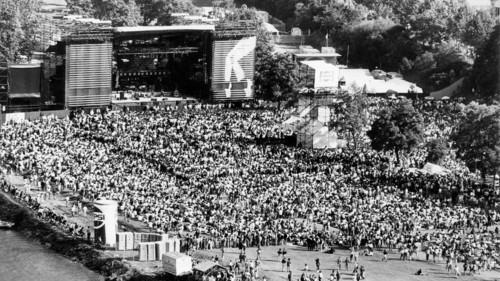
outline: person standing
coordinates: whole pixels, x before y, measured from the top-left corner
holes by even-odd
[[[461,275],[459,269],[458,264],[456,264],[455,267],[455,274],[456,276],[455,277],[457,278]]]
[[[388,260],[387,256],[388,254],[387,249],[384,249],[383,254],[383,256],[382,261],[383,261],[387,262]]]
[[[319,258],[316,258],[315,261],[317,271],[321,270],[320,269],[320,262]]]
[[[291,259],[289,258],[288,257],[286,265],[287,267],[287,271],[290,271],[291,263]]]
[[[287,262],[285,257],[283,257],[281,262],[282,264],[282,273],[284,270],[284,268]]]
[[[71,210],[72,216],[75,216],[77,212],[77,209],[76,204],[73,204]]]

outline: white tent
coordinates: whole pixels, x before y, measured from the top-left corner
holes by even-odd
[[[263,28],[265,32],[272,35],[279,36],[279,32],[277,28],[273,25],[269,23],[264,22],[262,25]]]
[[[434,174],[443,175],[451,173],[449,172],[451,171],[447,169],[439,165],[438,165],[431,163],[426,163],[422,169],[422,171],[423,171],[430,174]]]
[[[283,122],[283,124],[293,124],[298,122],[305,121],[302,118],[294,115],[292,115],[292,116]]]
[[[400,78],[385,79],[375,79],[368,69],[358,69],[340,68],[339,72],[340,78],[345,81],[346,86],[353,86],[361,89],[365,89],[367,93],[379,94],[388,92],[405,93],[411,92],[420,94],[424,91],[419,87],[412,83]]]

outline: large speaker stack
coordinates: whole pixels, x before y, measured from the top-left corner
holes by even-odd
[[[67,108],[90,107],[102,107],[110,105],[112,92],[111,84],[112,66],[112,34],[104,32],[100,33],[95,32],[87,34],[74,34],[66,41],[65,86],[65,103]]]

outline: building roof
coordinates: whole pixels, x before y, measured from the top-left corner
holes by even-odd
[[[303,58],[303,59],[310,58],[327,58],[336,57],[340,57],[341,55],[337,53],[308,53],[304,54],[296,54],[295,56],[300,59]]]
[[[277,28],[273,25],[269,23],[264,22],[262,25],[262,26],[266,32],[275,34],[279,34],[279,32]]]
[[[197,25],[183,25],[161,26],[145,26],[123,27],[115,27],[114,29],[115,33],[134,33],[157,32],[168,32],[199,31],[215,31],[215,25],[203,24]]]
[[[306,65],[318,71],[335,71],[337,68],[332,64],[324,62],[326,61],[320,60],[310,60],[308,61],[302,61],[301,63]]]

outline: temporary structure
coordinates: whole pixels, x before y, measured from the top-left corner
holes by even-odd
[[[171,274],[177,276],[185,275],[191,273],[192,269],[192,258],[184,254],[172,252],[170,253],[163,254],[162,258],[163,268],[166,272]]]

